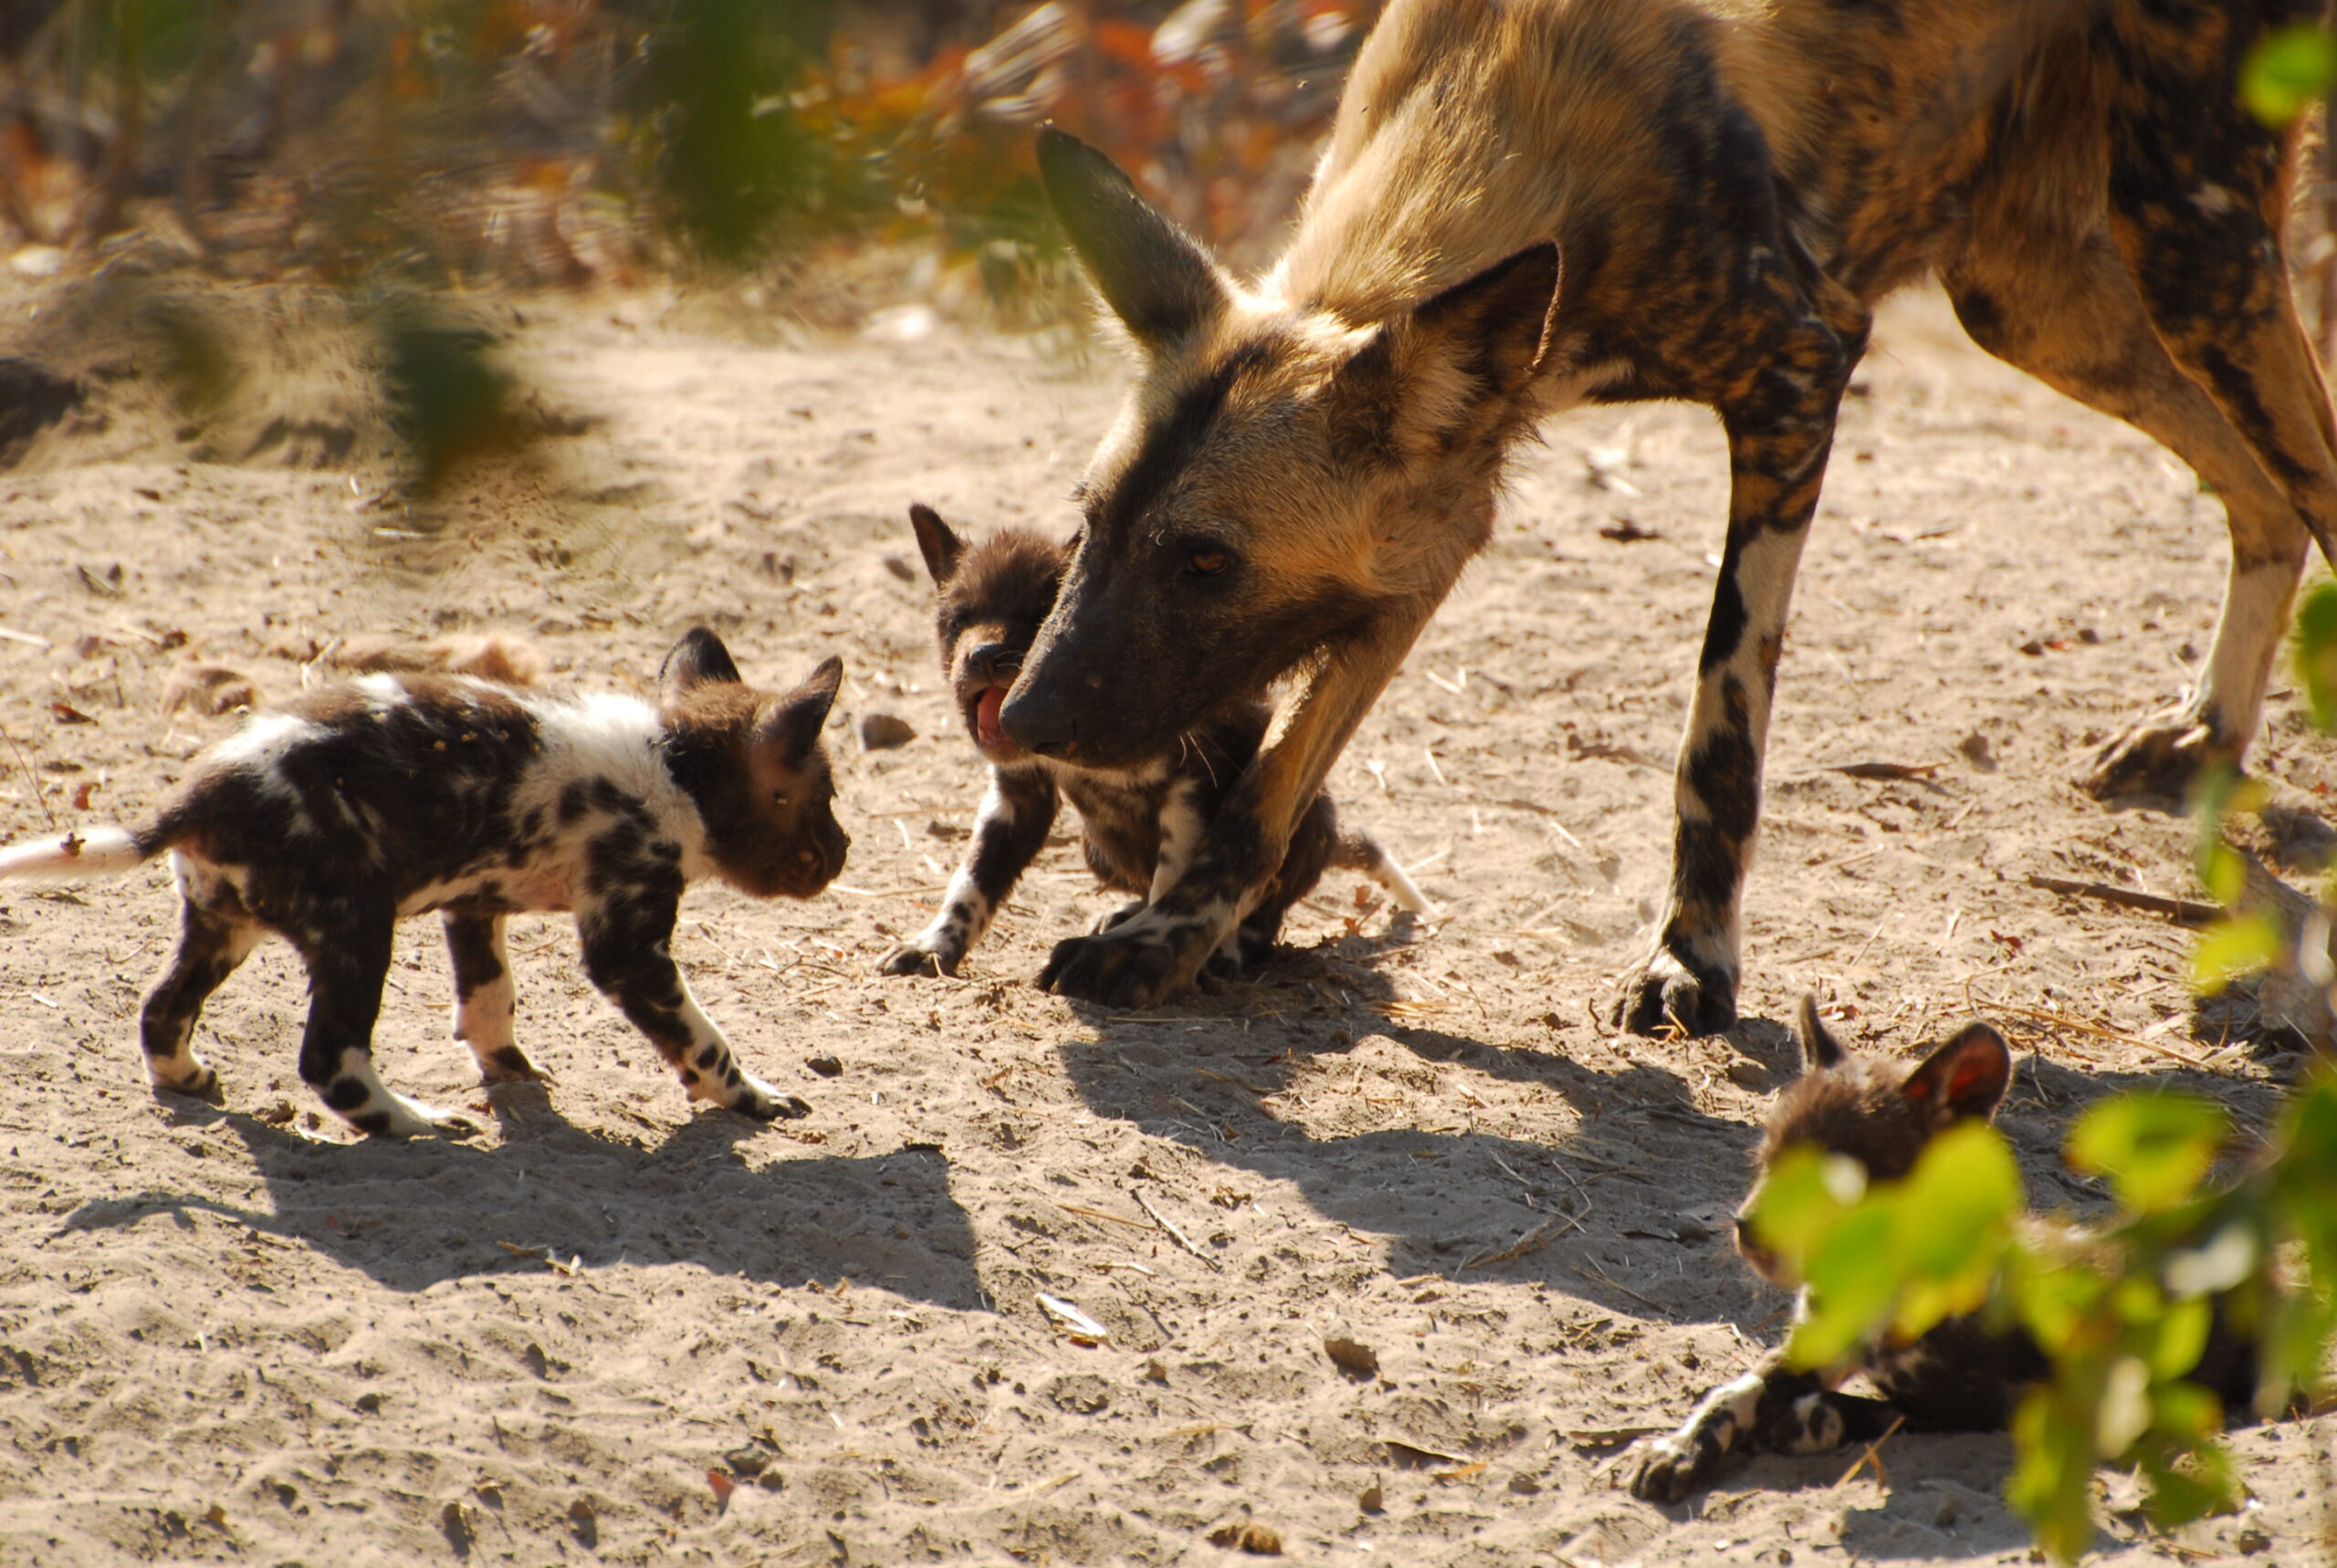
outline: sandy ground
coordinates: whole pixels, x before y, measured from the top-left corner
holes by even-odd
[[[1588,411],[1555,423],[1521,465],[1497,533],[1339,764],[1335,789],[1420,874],[1445,917],[1397,926],[1340,881],[1297,912],[1287,956],[1253,983],[1140,1017],[1077,1009],[1028,986],[1049,945],[1107,905],[1059,840],[959,981],[872,978],[875,960],[922,921],[969,826],[981,771],[938,694],[906,503],[923,498],[959,523],[1069,525],[1063,498],[1117,396],[1119,367],[1062,344],[932,332],[909,341],[775,345],[736,301],[635,298],[496,315],[556,429],[523,463],[413,512],[387,498],[361,378],[253,330],[233,347],[304,373],[176,431],[136,355],[82,362],[92,397],[0,478],[0,839],[139,813],[234,719],[162,711],[183,643],[281,695],[334,637],[505,627],[537,640],[564,683],[638,690],[681,629],[714,625],[757,679],[791,684],[829,651],[848,661],[833,741],[854,850],[842,885],[802,905],[694,892],[676,947],[697,991],[753,1067],[816,1107],[794,1124],[691,1113],[648,1050],[582,981],[563,918],[516,920],[521,1037],[557,1082],[484,1096],[449,1026],[434,922],[404,932],[377,1044],[392,1083],[493,1124],[472,1143],[360,1144],[316,1116],[294,1072],[302,982],[287,949],[266,948],[215,1001],[201,1042],[225,1079],[223,1108],[149,1095],[134,1047],[135,1006],[175,926],[163,871],[74,891],[0,889],[0,1563],[1218,1563],[1274,1541],[1293,1562],[1498,1564],[2027,1561],[2026,1534],[1998,1500],[2007,1439],[1897,1437],[1856,1480],[1841,1457],[1757,1462],[1684,1509],[1651,1508],[1617,1489],[1613,1457],[1776,1341],[1786,1300],[1737,1265],[1721,1239],[1799,991],[1822,992],[1848,1037],[1904,1051],[1977,1009],[2029,1051],[2003,1120],[2042,1203],[2098,1207],[2053,1155],[2074,1108],[2112,1087],[2180,1081],[2262,1124],[2291,1064],[2195,1036],[2180,929],[2032,888],[2034,873],[2192,894],[2187,823],[2096,806],[2070,786],[2093,744],[2172,696],[2206,647],[2223,570],[2219,510],[2160,449],[1977,356],[1931,298],[1893,307],[1847,415],[1784,663],[1766,840],[1749,896],[1747,1021],[1726,1038],[1667,1044],[1614,1037],[1598,1024],[1661,889],[1669,778],[1724,512],[1724,457],[1708,416],[1679,407]],[[2103,1562],[2320,1555],[2328,1423],[2239,1434],[2249,1512],[2154,1538],[2126,1477],[2103,1478]],[[2293,800],[2326,794],[2337,762],[2282,691],[2255,758]],[[916,741],[867,755],[852,737],[869,711],[906,717]],[[1926,778],[1874,782],[1830,769],[1866,760],[1937,766]],[[1037,1301],[1070,1301],[1109,1333],[1079,1343]],[[57,341],[26,297],[0,304],[35,346]],[[1332,1363],[1326,1335],[1369,1346],[1376,1377]]]

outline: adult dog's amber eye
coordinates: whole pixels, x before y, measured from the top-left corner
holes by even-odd
[[[1221,574],[1231,564],[1231,558],[1226,551],[1204,549],[1192,550],[1187,554],[1187,569],[1196,576],[1211,577]]]

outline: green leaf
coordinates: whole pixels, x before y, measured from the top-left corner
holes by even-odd
[[[2144,1459],[2143,1469],[2152,1484],[2147,1511],[2154,1524],[2164,1530],[2213,1514],[2227,1512],[2238,1505],[2238,1494],[2228,1455],[2218,1444],[2207,1442],[2183,1455],[2154,1455]]]
[[[2153,1378],[2163,1383],[2174,1382],[2196,1368],[2206,1343],[2212,1318],[2212,1307],[2207,1300],[2195,1299],[2168,1304],[2150,1327],[2153,1340],[2148,1352],[2148,1364]],[[2174,1426],[2163,1395],[2159,1417],[2161,1426]]]
[[[2190,1196],[2208,1170],[2227,1132],[2227,1118],[2220,1106],[2196,1097],[2171,1092],[2122,1094],[2096,1103],[2081,1115],[2066,1142],[2068,1163],[2082,1173],[2106,1176],[2122,1205],[2131,1212],[2148,1215],[2172,1207]]]
[[[1759,1244],[1781,1256],[1800,1274],[1807,1258],[1837,1218],[1864,1194],[1865,1172],[1857,1162],[1808,1144],[1788,1149],[1773,1163],[1747,1207],[1753,1234]]]
[[[2287,126],[2337,79],[2337,41],[2311,24],[2288,26],[2268,37],[2250,52],[2241,69],[2240,96],[2248,109],[2268,125]]]
[[[1854,1347],[1871,1336],[1890,1313],[1902,1282],[1892,1243],[1896,1223],[1895,1205],[1883,1196],[1871,1195],[1838,1218],[1809,1257],[1806,1276],[1809,1288],[1810,1312],[1793,1335],[1787,1350],[1789,1364],[1803,1370],[1839,1362]]]
[[[2337,582],[2321,581],[2306,597],[2298,613],[2295,663],[2297,675],[2307,695],[2316,724],[2324,731],[2337,729]]]
[[[2235,916],[2206,929],[2193,955],[2192,988],[2200,995],[2215,995],[2238,977],[2267,967],[2279,959],[2284,951],[2283,933],[2277,918],[2269,913],[2260,911]]]
[[[2164,1436],[2194,1444],[2222,1431],[2226,1421],[2221,1400],[2211,1391],[2185,1381],[2168,1381],[2154,1391],[2155,1426]]]
[[[2007,1488],[2008,1500],[2029,1521],[2039,1547],[2057,1563],[2074,1565],[2095,1534],[2091,1505],[2091,1486],[2094,1467],[2091,1410],[2062,1388],[2047,1385],[2029,1393],[2015,1414],[2013,1427],[2019,1460]]]
[[[1934,1279],[1952,1279],[1966,1272],[1992,1233],[2024,1207],[2025,1197],[2017,1166],[2000,1133],[1986,1122],[1966,1121],[1942,1134],[1926,1147],[1899,1196],[1902,1224],[1896,1240],[1909,1271]]]
[[[2245,864],[2239,855],[2217,837],[2224,814],[2220,802],[2203,814],[2203,840],[2199,853],[2198,871],[2202,883],[2214,901],[2227,909],[2236,904],[2244,892],[2246,883]]]

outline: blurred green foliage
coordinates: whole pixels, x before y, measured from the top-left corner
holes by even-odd
[[[2307,23],[2280,29],[2259,44],[2244,62],[2240,84],[2242,99],[2259,119],[2271,125],[2284,126],[2294,120],[2337,80],[2337,40],[2319,26]]]
[[[1236,248],[1269,237],[1296,202],[1346,68],[1377,0],[20,0],[0,9],[0,241],[87,251],[140,235],[245,276],[400,277],[414,284],[618,282],[670,263],[748,267],[826,243],[929,242],[1004,288],[1057,249],[1035,177],[1032,127],[1051,117],[1106,146],[1203,238]]]
[[[2024,1328],[2051,1362],[2052,1378],[2026,1396],[2012,1424],[2018,1460],[2007,1491],[2053,1561],[2072,1564],[2092,1542],[2091,1479],[2103,1463],[2137,1466],[2149,1481],[2151,1518],[2170,1526],[2236,1502],[2231,1464],[2216,1438],[2229,1413],[2194,1382],[2214,1312],[2262,1335],[2259,1416],[2276,1415],[2321,1383],[2337,1279],[2337,1074],[2323,1066],[2305,1083],[2276,1128],[2268,1151],[2238,1180],[2216,1190],[2202,1184],[2231,1133],[2219,1106],[2175,1093],[2114,1095],[2086,1110],[2064,1146],[2071,1167],[2107,1179],[2119,1207],[2109,1225],[2082,1229],[2026,1218],[2017,1167],[2002,1135],[1986,1124],[1966,1123],[1935,1139],[1906,1180],[1865,1187],[1857,1165],[1808,1147],[1790,1151],[1775,1165],[1751,1217],[1758,1238],[1809,1283],[1809,1311],[1787,1348],[1797,1366],[1838,1364],[1863,1342],[1913,1339],[1952,1314]],[[2297,1280],[2280,1278],[2283,1253],[2298,1256]]]

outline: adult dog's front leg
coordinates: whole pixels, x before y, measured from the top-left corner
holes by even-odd
[[[1319,793],[1330,767],[1404,657],[1432,607],[1401,602],[1382,612],[1368,636],[1341,644],[1307,673],[1277,714],[1258,757],[1228,793],[1182,877],[1164,892],[1158,890],[1149,908],[1105,932],[1059,942],[1038,978],[1039,985],[1060,995],[1114,1007],[1148,1007],[1189,988],[1204,962],[1231,936],[1276,876],[1298,818]]]
[[[1758,823],[1763,761],[1774,684],[1797,563],[1826,467],[1838,402],[1857,349],[1814,323],[1800,340],[1779,347],[1771,371],[1722,409],[1732,461],[1732,516],[1701,657],[1696,690],[1675,772],[1675,840],[1671,884],[1651,954],[1629,978],[1617,1009],[1619,1022],[1635,1032],[1652,1033],[1670,1023],[1698,1036],[1721,1031],[1734,1023],[1739,967],[1739,902]]]

